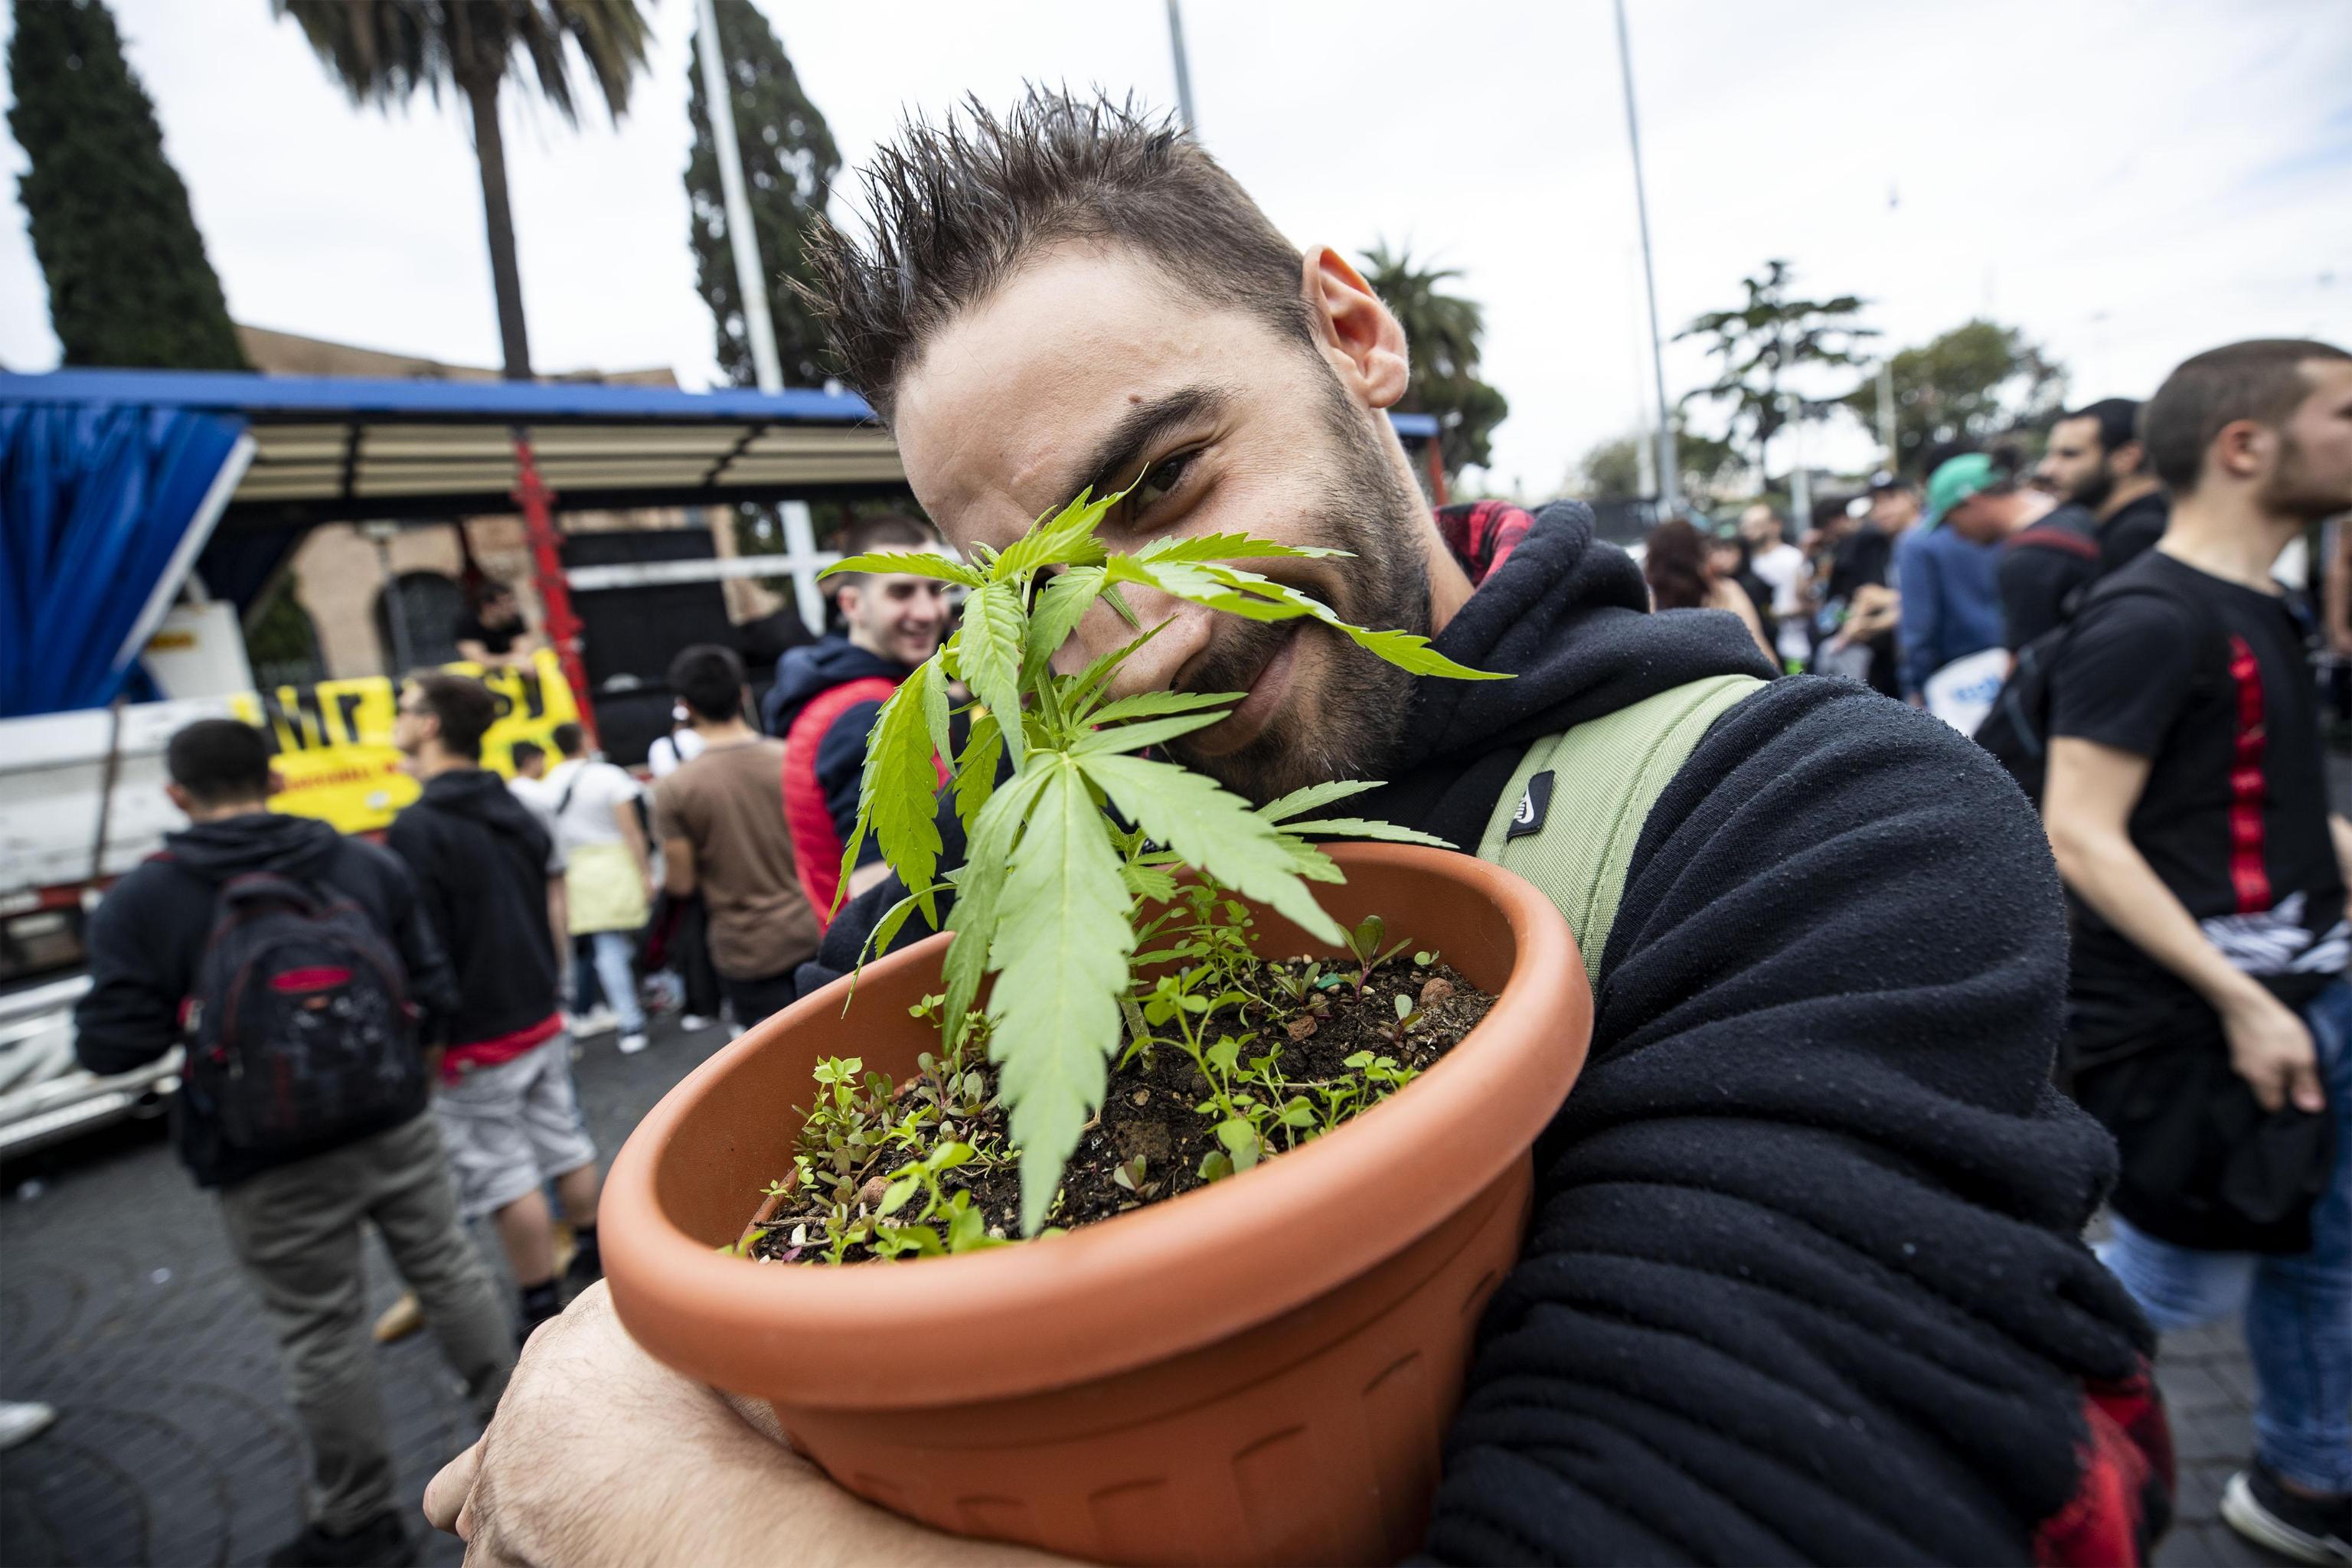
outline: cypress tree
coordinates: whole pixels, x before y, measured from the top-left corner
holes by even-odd
[[[814,282],[803,253],[808,231],[825,207],[842,161],[824,117],[805,95],[776,32],[751,0],[716,0],[715,14],[729,75],[737,134],[745,165],[748,203],[765,277],[783,378],[788,384],[815,386],[826,380],[823,328],[789,286],[791,281]],[[746,331],[698,55],[690,53],[688,64],[693,147],[685,174],[699,290],[714,314],[720,368],[739,386],[754,384],[754,362]]]
[[[9,127],[31,165],[18,184],[35,251],[47,279],[52,321],[67,364],[241,370],[247,365],[182,181],[166,158],[151,101],[124,60],[114,19],[100,0],[34,0],[16,5],[8,62],[14,100]]]

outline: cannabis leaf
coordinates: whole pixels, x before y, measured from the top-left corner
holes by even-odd
[[[980,572],[949,556],[930,552],[884,552],[868,553],[835,562],[819,574],[820,578],[838,574],[909,574],[944,580],[976,588],[985,580]]]
[[[1452,841],[1423,832],[1371,819],[1355,818],[1328,818],[1300,822],[1286,822],[1282,825],[1283,833],[1303,836],[1313,835],[1415,844],[1447,849],[1457,847]]]
[[[868,733],[866,755],[861,779],[861,831],[869,820],[885,858],[908,889],[919,890],[928,918],[932,918],[928,893],[941,847],[932,803],[937,779],[929,734],[924,719],[923,694],[929,683],[927,679],[908,679],[883,704]],[[854,866],[860,831],[845,853],[843,889]]]
[[[1066,759],[1040,760],[1037,804],[1010,862],[992,955],[999,973],[989,1005],[991,1056],[997,1062],[1013,1142],[1021,1149],[1022,1228],[1034,1235],[1051,1206],[1066,1161],[1103,1099],[1109,1058],[1119,1039],[1118,997],[1128,986],[1128,958],[1134,947],[1126,889],[1100,814],[1077,767]]]
[[[1157,540],[1134,553],[1137,560],[1152,563],[1206,562],[1256,558],[1331,558],[1350,556],[1350,552],[1320,547],[1293,547],[1240,533],[1217,533],[1185,537],[1173,536]]]
[[[1022,766],[1025,752],[1019,680],[1026,617],[1014,585],[992,582],[975,589],[966,601],[962,627],[957,638],[961,673],[976,697],[998,718],[1001,735],[1016,770]]]
[[[1257,808],[1258,815],[1269,821],[1280,822],[1304,812],[1379,787],[1375,781],[1337,781],[1308,785],[1284,795]]]
[[[1122,813],[1141,826],[1153,840],[1167,844],[1182,860],[1247,897],[1265,902],[1313,935],[1337,943],[1340,930],[1292,872],[1276,830],[1253,811],[1246,801],[1221,788],[1213,780],[1170,763],[1126,755],[1085,754],[1076,759],[1087,777],[1102,788]]]
[[[947,1001],[943,1016],[950,1047],[959,1042],[966,1016],[992,964],[992,946],[996,930],[1006,868],[1031,808],[1045,781],[1046,773],[1034,770],[1015,779],[990,798],[970,832],[965,866],[958,882],[953,937],[942,968]]]
[[[1104,589],[1107,570],[1099,564],[1072,568],[1053,577],[1040,593],[1028,626],[1023,679],[1033,680],[1076,628],[1079,622]]]

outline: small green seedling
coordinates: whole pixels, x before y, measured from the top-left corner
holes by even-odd
[[[1360,998],[1375,970],[1411,945],[1409,941],[1400,942],[1383,951],[1381,945],[1385,936],[1385,921],[1377,914],[1369,916],[1356,927],[1345,932],[1343,940],[1349,952],[1357,960],[1358,967],[1354,979],[1355,993]]]

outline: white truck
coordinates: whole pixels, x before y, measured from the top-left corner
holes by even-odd
[[[253,684],[234,614],[223,604],[176,606],[150,642],[144,663],[160,686],[177,695],[164,700],[0,721],[0,1158],[14,1155],[124,1115],[152,1113],[177,1085],[179,1051],[132,1073],[100,1079],[79,1068],[72,1053],[71,1007],[87,988],[82,930],[102,888],[160,847],[164,835],[185,823],[163,794],[163,749],[171,734],[194,719],[232,715],[232,696]]]

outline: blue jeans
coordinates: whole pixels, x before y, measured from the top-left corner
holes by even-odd
[[[2255,1424],[2257,1457],[2278,1475],[2300,1486],[2323,1492],[2352,1492],[2352,983],[2339,980],[2309,1005],[2304,1016],[2313,1036],[2337,1134],[2332,1182],[2312,1213],[2313,1247],[2301,1256],[2263,1256],[2189,1250],[2149,1237],[2118,1217],[2098,1254],[2160,1331],[2177,1331],[2243,1311],[2245,1332],[2259,1387]]]
[[[620,1032],[625,1035],[644,1032],[646,1021],[632,965],[636,941],[633,932],[610,931],[594,932],[586,938],[593,945],[593,964],[600,990],[614,1012]]]

